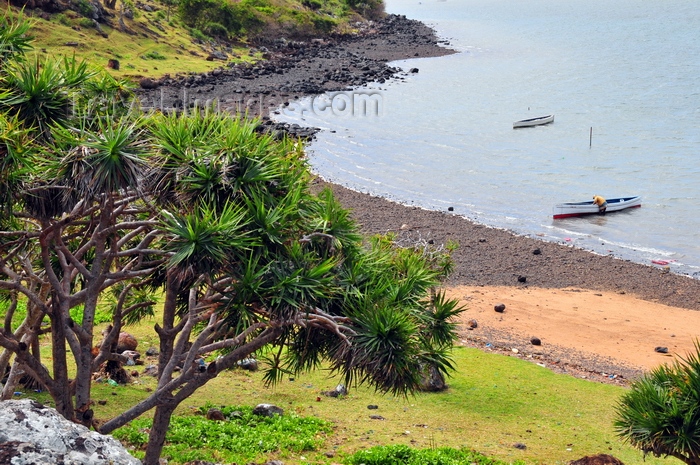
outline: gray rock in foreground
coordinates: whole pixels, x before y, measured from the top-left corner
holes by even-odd
[[[110,436],[102,435],[78,424],[68,421],[55,410],[32,400],[9,400],[0,402],[0,463],[11,463],[15,465],[41,465],[45,464],[86,465],[118,464],[123,465],[140,465],[141,461],[130,455],[119,441]]]

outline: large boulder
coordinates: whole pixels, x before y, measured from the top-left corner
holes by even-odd
[[[421,380],[418,389],[424,392],[438,392],[446,390],[448,388],[444,376],[435,366],[426,363],[421,370]]]
[[[102,435],[78,424],[68,421],[55,410],[32,400],[9,400],[0,402],[0,462],[16,465],[45,464],[84,465],[106,465],[111,464],[140,465],[141,461],[130,455],[119,441],[110,436]]]

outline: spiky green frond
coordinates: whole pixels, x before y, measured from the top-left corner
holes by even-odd
[[[74,138],[73,145],[61,162],[61,177],[76,189],[79,197],[96,198],[107,193],[115,193],[126,190],[141,190],[147,166],[145,155],[147,147],[143,133],[139,127],[138,121],[117,119],[119,120],[100,120],[97,131],[78,134],[79,138]]]
[[[661,365],[632,384],[630,391],[623,396],[616,408],[615,430],[622,439],[646,453],[650,453],[656,456],[674,456],[688,463],[697,463],[700,459],[700,357],[700,343],[695,342],[696,353],[676,361],[671,365]]]
[[[242,251],[256,245],[259,241],[245,231],[247,217],[245,211],[231,203],[218,212],[204,204],[191,213],[184,215],[167,214],[164,219],[164,228],[171,238],[166,248],[175,253],[170,260],[170,266],[177,269],[186,276],[198,276],[204,273],[216,275],[222,272],[229,261]]]
[[[7,61],[11,59],[19,61],[23,60],[26,52],[32,49],[31,43],[33,38],[29,33],[32,23],[24,17],[23,12],[14,13],[8,2],[5,12],[0,18],[0,66],[4,66]]]

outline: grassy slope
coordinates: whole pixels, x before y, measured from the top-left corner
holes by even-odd
[[[198,407],[208,402],[218,405],[255,405],[259,403],[273,403],[303,416],[315,416],[332,421],[337,426],[320,452],[294,456],[286,455],[279,457],[286,463],[338,463],[344,454],[376,445],[405,444],[420,448],[441,447],[465,447],[508,462],[519,459],[538,464],[564,464],[571,460],[595,453],[609,453],[619,458],[626,464],[659,464],[664,461],[648,457],[644,462],[640,452],[622,443],[615,437],[612,427],[614,406],[624,389],[553,373],[535,364],[517,358],[485,353],[475,349],[457,348],[455,354],[457,370],[449,383],[451,388],[445,393],[421,393],[407,399],[381,395],[368,388],[351,389],[347,398],[332,398],[320,395],[320,391],[333,389],[340,380],[328,378],[325,372],[308,373],[293,380],[286,379],[274,388],[264,387],[261,374],[234,370],[214,380],[181,406],[179,414],[190,414]],[[152,378],[142,377],[132,386],[113,388],[97,383],[93,398],[107,403],[95,406],[96,418],[107,418],[146,395],[155,382]],[[339,455],[329,460],[325,454],[332,451]],[[385,420],[370,419],[371,414],[381,415]],[[513,447],[518,442],[528,447],[523,450]],[[379,405],[377,410],[367,410],[369,404]],[[261,457],[261,462],[274,457]]]
[[[33,11],[25,11],[26,16],[32,17],[35,52],[57,56],[73,54],[105,68],[109,59],[117,59],[120,63],[120,69],[111,73],[116,76],[137,79],[141,77],[160,77],[167,74],[173,75],[193,72],[200,73],[221,67],[230,62],[252,61],[260,59],[260,53],[248,46],[244,36],[235,42],[224,43],[211,40],[197,40],[177,18],[174,9],[169,13],[163,3],[153,0],[138,1],[154,11],[134,7],[134,19],[123,18],[127,27],[133,34],[123,33],[117,27],[120,2],[117,3],[117,10],[107,10],[114,15],[110,20],[115,27],[100,25],[107,35],[106,39],[78,13],[71,10],[58,14],[48,15]],[[274,6],[259,6],[256,11],[267,21],[289,24],[296,21],[301,29],[312,11],[296,0],[265,0],[260,2]],[[348,30],[348,24],[354,17],[338,0],[327,0],[321,10],[314,10],[313,14],[330,18],[338,22],[337,30]],[[206,59],[213,50],[223,51],[230,57],[228,61]]]

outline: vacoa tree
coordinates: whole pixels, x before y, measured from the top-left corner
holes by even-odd
[[[0,140],[0,184],[7,186],[0,221],[0,295],[7,309],[0,333],[0,363],[12,360],[13,373],[28,372],[50,393],[60,414],[106,433],[153,409],[154,421],[144,463],[157,465],[174,408],[207,382],[251,355],[266,353],[266,382],[275,383],[286,373],[300,373],[326,364],[351,385],[367,383],[386,393],[405,394],[416,389],[425,366],[446,374],[452,367],[449,352],[456,333],[452,318],[464,310],[436,289],[451,268],[447,251],[421,246],[398,247],[393,235],[364,240],[350,217],[328,190],[314,195],[302,144],[291,139],[276,140],[257,131],[258,121],[200,109],[178,114],[140,114],[129,105],[126,85],[73,60],[28,61],[8,59],[0,71],[0,125],[8,129]],[[159,314],[155,330],[159,339],[157,387],[143,400],[112,419],[94,419],[90,394],[93,373],[105,362],[125,363],[125,357],[112,351],[122,326]],[[98,307],[108,305],[112,322],[101,343],[96,340]],[[50,339],[53,359],[50,369],[42,364],[36,342],[43,333]],[[19,301],[26,302],[26,312],[17,311]],[[74,378],[68,376],[71,363],[77,368]]]
[[[614,424],[617,434],[625,441],[647,454],[652,454],[657,457],[666,456],[674,457],[689,465],[700,465],[700,343],[695,342],[696,352],[678,360],[670,365],[660,365],[632,384],[630,391],[623,396],[616,408],[616,419]]]

